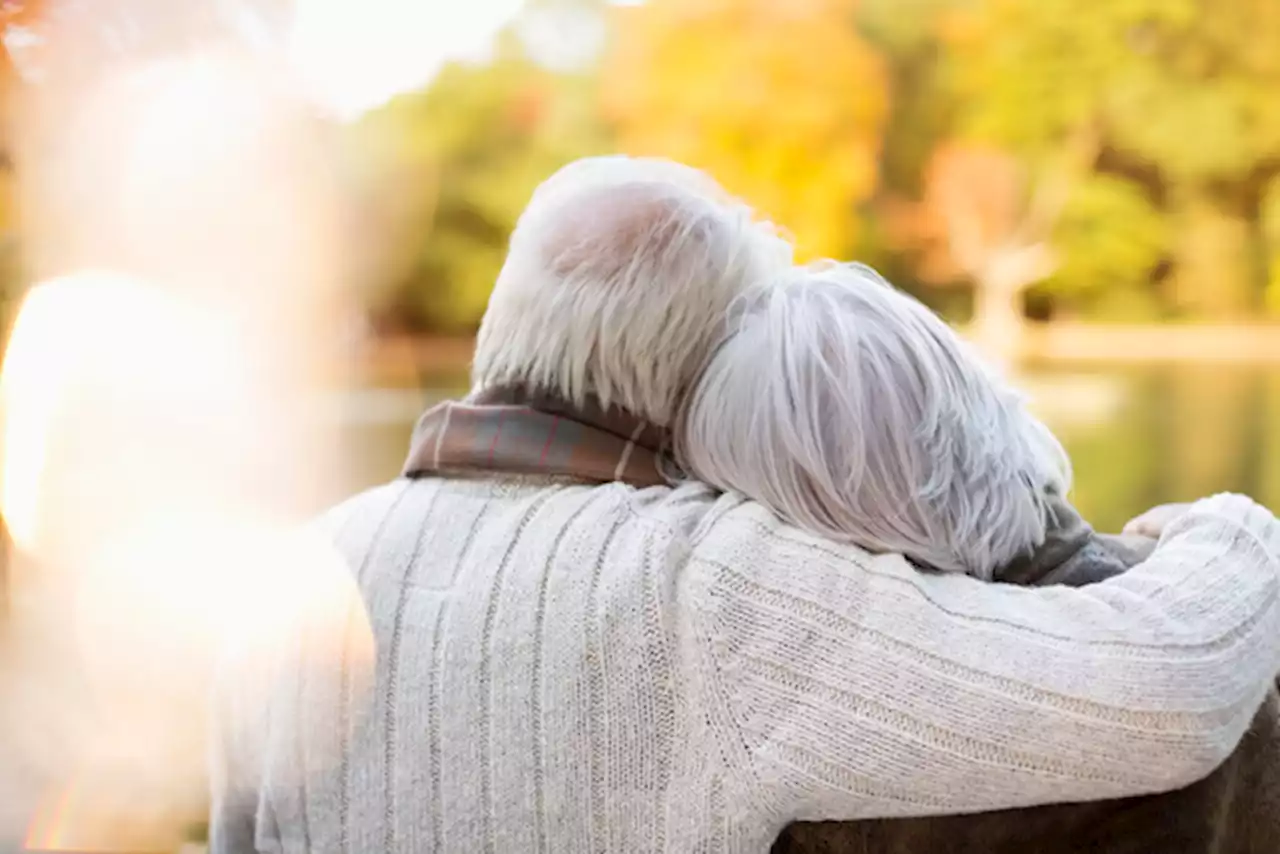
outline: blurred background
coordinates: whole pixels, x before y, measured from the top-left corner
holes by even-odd
[[[1104,527],[1116,527],[1140,506],[1232,488],[1280,505],[1280,97],[1280,4],[1267,0],[1144,0],[1085,8],[1069,0],[473,0],[463,4],[401,0],[187,0],[180,4],[117,0],[4,0],[6,94],[40,88],[42,32],[55,19],[79,20],[78,48],[87,65],[123,55],[176,50],[211,31],[283,57],[304,82],[342,178],[347,251],[340,272],[355,301],[346,334],[362,341],[358,387],[344,406],[359,434],[349,485],[373,484],[394,472],[422,397],[461,391],[471,342],[516,217],[539,181],[572,157],[612,151],[670,156],[705,169],[793,233],[803,256],[863,259],[976,335],[993,355],[1021,367],[1025,385],[1067,440],[1077,463],[1079,503]],[[27,283],[22,208],[10,190],[3,197],[3,294],[11,307]],[[21,164],[6,158],[7,185]]]
[[[337,355],[323,401],[338,437],[337,471],[308,497],[318,505],[396,474],[415,418],[429,402],[464,391],[472,340],[516,219],[537,183],[571,158],[614,151],[668,156],[704,169],[792,233],[803,257],[859,258],[944,314],[1013,374],[1068,447],[1076,467],[1076,501],[1098,528],[1113,529],[1151,505],[1233,489],[1280,509],[1280,49],[1280,4],[1272,0],[1134,0],[1086,5],[1066,0],[362,0],[2,0],[4,60],[0,67],[0,267],[4,310],[9,321],[29,287],[66,267],[58,258],[83,219],[115,217],[124,189],[108,181],[67,194],[55,150],[93,151],[99,173],[123,170],[97,136],[77,130],[77,95],[112,69],[177,56],[213,43],[255,56],[294,87],[318,167],[332,181],[336,239],[314,251],[340,306],[309,330]],[[209,225],[172,204],[156,243]],[[236,196],[230,219],[253,219],[269,192]],[[93,326],[103,341],[131,334],[103,311]],[[194,89],[182,108],[199,116],[204,102]],[[181,167],[185,142],[164,149]]]

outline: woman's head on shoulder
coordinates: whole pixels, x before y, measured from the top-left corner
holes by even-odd
[[[792,270],[738,300],[677,429],[676,446],[683,465],[697,478],[763,502],[785,519],[808,530],[875,550],[899,552],[934,568],[989,577],[994,570],[1040,545],[1045,538],[1047,493],[1065,493],[1070,483],[1069,461],[1057,439],[1027,409],[1023,397],[998,376],[939,316],[864,265],[826,262]]]

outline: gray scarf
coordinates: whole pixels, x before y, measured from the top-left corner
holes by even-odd
[[[1077,587],[1099,582],[1119,574],[1147,557],[1156,545],[1154,540],[1139,536],[1097,534],[1065,498],[1053,493],[1049,498],[1046,540],[1033,554],[1015,561],[993,574],[996,581],[1027,586],[1063,585]]]

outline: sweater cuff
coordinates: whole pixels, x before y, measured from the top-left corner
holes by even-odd
[[[1211,516],[1243,529],[1255,538],[1266,551],[1272,565],[1280,568],[1280,523],[1272,512],[1246,496],[1227,493],[1221,493],[1194,503],[1188,510],[1187,516]]]

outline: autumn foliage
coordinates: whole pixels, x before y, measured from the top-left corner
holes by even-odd
[[[881,58],[856,28],[857,3],[852,0],[804,0],[782,3],[765,0],[652,0],[640,6],[619,10],[616,39],[602,69],[605,115],[615,127],[620,148],[639,153],[664,154],[708,170],[732,192],[746,197],[794,234],[802,257],[845,255],[855,247],[858,208],[876,189],[878,152],[889,105],[886,73]]]
[[[1015,324],[1030,301],[1040,316],[1145,321],[1280,316],[1280,4],[1269,0],[1142,0],[1082,6],[1075,0],[742,0],[530,0],[483,60],[449,63],[425,86],[340,127],[342,167],[351,184],[351,231],[363,242],[350,271],[378,323],[412,331],[467,332],[475,328],[505,251],[505,239],[537,182],[569,159],[609,151],[668,156],[703,168],[794,235],[801,259],[831,256],[871,261],[918,294],[970,294],[977,319],[1002,314]],[[107,31],[97,41],[127,52],[171,42],[236,4],[230,0],[92,0]],[[57,9],[87,0],[10,0],[0,5],[0,22],[11,35],[40,31]],[[283,20],[290,0],[239,0]],[[0,71],[7,94],[19,80],[9,55]],[[24,38],[9,38],[11,53],[20,52]]]

